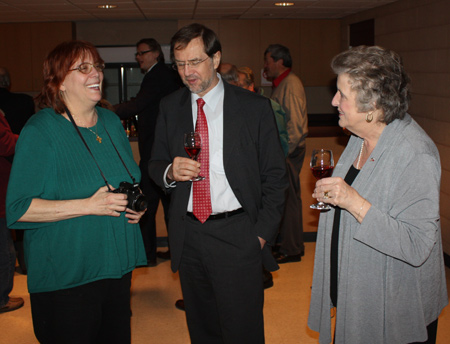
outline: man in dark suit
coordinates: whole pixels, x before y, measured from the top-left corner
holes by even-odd
[[[165,96],[180,88],[181,84],[177,75],[164,64],[164,56],[159,43],[154,38],[147,38],[139,41],[136,45],[136,59],[143,73],[145,73],[140,89],[135,98],[127,102],[120,104],[114,106],[114,110],[121,119],[126,119],[132,116],[138,115],[138,122],[137,127],[140,158],[140,167],[142,174],[142,178],[140,186],[148,201],[148,208],[146,214],[141,218],[140,225],[147,256],[149,266],[156,264],[156,226],[155,219],[160,199],[164,208],[166,223],[167,225],[167,215],[169,199],[153,181],[148,177],[148,162],[150,158],[154,136],[160,100]]]
[[[263,303],[263,282],[261,276],[261,263],[272,271],[278,268],[266,243],[273,243],[282,215],[287,181],[284,158],[273,113],[268,99],[222,81],[217,71],[221,57],[221,45],[214,32],[200,24],[191,24],[180,29],[173,37],[171,43],[171,58],[187,88],[178,91],[163,99],[161,103],[152,155],[149,165],[149,171],[152,179],[171,195],[169,230],[172,258],[172,271],[179,271],[186,311],[187,321],[192,343],[244,343],[264,343]],[[195,130],[201,133],[203,143],[198,161],[189,159],[184,149],[183,138],[184,134]],[[190,181],[199,175],[206,177],[201,181]]]
[[[7,69],[3,67],[0,67],[0,109],[3,111],[13,133],[18,135],[27,121],[35,112],[35,105],[33,99],[30,95],[10,92],[10,88],[11,82],[9,73]]]

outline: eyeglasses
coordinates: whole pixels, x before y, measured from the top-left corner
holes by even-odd
[[[193,68],[195,68],[200,64],[205,61],[209,58],[209,56],[202,60],[196,59],[198,60],[193,60],[185,62],[175,62],[172,66],[172,68],[176,70],[183,69],[187,66]]]
[[[143,51],[139,51],[135,53],[135,57],[144,55],[145,54],[152,51],[151,49],[149,50]]]
[[[74,71],[77,70],[82,73],[85,74],[89,74],[92,70],[93,66],[98,72],[102,72],[105,68],[105,64],[104,63],[100,63],[92,64],[87,62],[83,62],[85,63],[82,63],[77,67],[73,69],[68,70],[70,71]]]

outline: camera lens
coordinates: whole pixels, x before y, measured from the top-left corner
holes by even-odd
[[[139,212],[144,210],[147,208],[148,204],[144,195],[143,196],[142,194],[137,196],[131,208],[132,209]]]

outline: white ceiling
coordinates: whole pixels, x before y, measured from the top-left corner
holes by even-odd
[[[335,19],[393,2],[398,0],[291,0],[295,6],[280,8],[273,5],[278,0],[0,0],[0,23],[13,22],[82,21],[142,20],[211,19]],[[117,5],[117,8],[109,10],[100,9],[96,6],[105,4]]]

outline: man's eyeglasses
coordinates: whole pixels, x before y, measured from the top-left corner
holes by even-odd
[[[92,64],[87,62],[83,62],[85,63],[81,63],[78,67],[68,70],[70,71],[74,71],[77,70],[82,73],[85,74],[89,74],[92,70],[92,68],[95,68],[98,72],[102,72],[105,68],[105,64],[104,63],[100,63]]]
[[[145,54],[152,51],[153,50],[147,50],[143,51],[139,51],[135,53],[135,57],[144,55]]]
[[[172,66],[173,69],[177,70],[184,69],[186,65],[187,66],[193,68],[195,68],[203,62],[207,60],[209,57],[209,56],[202,60],[200,60],[198,59],[185,62],[175,62]]]

